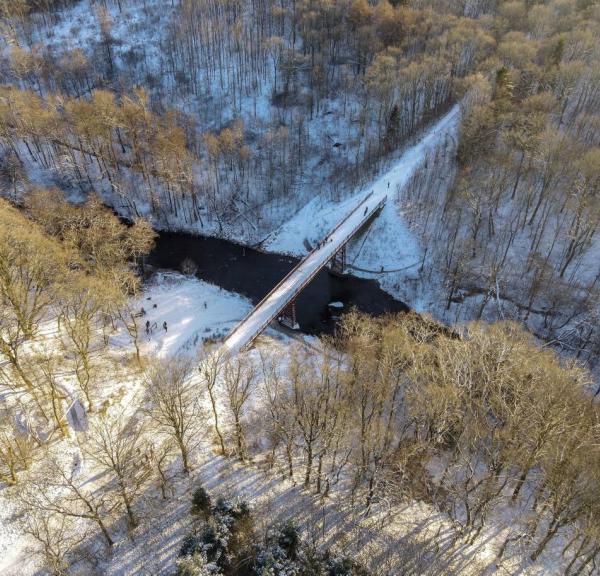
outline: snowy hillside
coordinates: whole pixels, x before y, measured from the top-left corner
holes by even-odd
[[[443,167],[427,160],[439,148],[450,156],[452,150],[446,150],[447,143],[456,139],[460,116],[458,106],[426,130],[417,143],[407,148],[396,161],[372,182],[359,191],[340,202],[319,196],[308,203],[294,216],[266,239],[262,246],[268,250],[302,256],[325,237],[335,226],[341,216],[368,194],[373,193],[373,203],[382,195],[388,195],[388,201],[382,212],[364,233],[350,243],[348,261],[350,274],[377,279],[383,288],[418,310],[430,310],[432,302],[428,301],[427,288],[423,286],[419,294],[414,293],[414,281],[418,279],[424,256],[418,237],[411,231],[405,216],[402,201],[404,189],[416,173],[433,172]]]

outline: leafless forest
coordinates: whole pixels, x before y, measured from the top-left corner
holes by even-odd
[[[597,402],[600,337],[600,4],[591,0],[0,0],[0,509],[0,547],[8,574],[176,574],[180,576],[328,576],[480,574],[596,574],[600,573],[600,413]],[[235,358],[222,357],[217,341],[168,358],[149,351],[138,302],[145,297],[144,262],[160,230],[182,230],[256,245],[318,195],[338,202],[368,183],[453,105],[461,107],[457,140],[440,144],[403,188],[393,191],[395,207],[423,248],[413,290],[430,292],[436,304],[426,315],[411,313],[376,319],[353,311],[343,317],[334,336],[299,344],[265,337]],[[289,497],[289,509],[268,508],[256,487],[239,494],[224,485],[255,471],[265,489]],[[38,559],[32,568],[24,553],[1,542],[14,529]],[[210,463],[223,462],[223,484],[211,484]],[[172,513],[175,536],[160,521]]]

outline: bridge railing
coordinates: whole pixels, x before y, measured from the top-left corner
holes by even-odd
[[[291,291],[289,298],[285,298],[285,303],[280,307],[254,330],[242,347],[244,347],[251,343],[271,322],[275,318],[283,311],[290,301],[294,299],[314,278],[327,263],[327,261],[314,270],[300,283]],[[233,336],[246,322],[297,270],[301,264],[314,254],[318,252],[321,248],[317,246],[313,250],[303,257],[300,261],[280,282],[275,285],[243,319],[225,339],[224,346]],[[345,240],[335,249],[338,250],[348,242],[364,224],[369,219],[383,207],[387,200],[387,195],[359,222],[360,223],[347,234]],[[326,237],[327,239],[336,232],[355,212],[363,207],[365,202],[374,194],[372,190],[361,202],[342,219]]]

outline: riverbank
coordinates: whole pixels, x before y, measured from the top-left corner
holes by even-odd
[[[380,174],[377,178],[354,191],[347,191],[334,199],[330,193],[322,193],[315,196],[291,217],[260,240],[208,221],[193,227],[181,226],[172,222],[161,231],[161,237],[177,238],[183,246],[181,253],[174,247],[170,248],[169,261],[160,255],[159,266],[179,270],[194,238],[203,238],[207,245],[212,241],[227,242],[240,259],[250,249],[254,253],[273,254],[284,262],[286,257],[302,258],[335,227],[351,208],[372,191],[379,192],[389,190],[388,202],[377,218],[348,244],[348,272],[352,277],[372,280],[388,295],[418,311],[436,312],[435,278],[424,281],[420,274],[427,255],[422,249],[408,217],[409,207],[403,203],[403,191],[417,177],[437,178],[435,185],[441,187],[451,185],[451,174],[446,174],[448,166],[453,164],[460,113],[459,105],[455,105],[439,120],[428,127],[421,136],[397,155]],[[250,287],[236,286],[232,282],[223,287],[249,296],[256,303]],[[279,270],[268,279],[269,289],[289,271],[291,267]],[[218,254],[219,250],[214,250],[215,257],[214,268],[222,270],[223,263]],[[312,319],[311,333],[319,333]],[[440,156],[444,159],[444,170],[439,166]],[[207,279],[221,285],[218,279]]]
[[[147,259],[148,265],[159,271],[184,272],[218,289],[237,294],[247,303],[256,304],[299,262],[297,257],[264,252],[242,246],[225,240],[182,233],[160,233],[154,249]],[[346,310],[354,308],[374,316],[407,311],[409,307],[383,290],[375,280],[355,277],[334,275],[323,268],[301,293],[297,300],[298,322],[303,333],[314,335],[333,332],[335,326],[327,305],[333,302],[341,302]],[[216,327],[228,321],[228,311],[224,310],[224,317],[214,317]],[[202,300],[202,295],[194,295],[192,301]],[[205,313],[200,302],[199,317]],[[159,317],[158,326],[162,322]]]

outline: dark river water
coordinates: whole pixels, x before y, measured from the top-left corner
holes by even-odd
[[[231,291],[244,295],[256,304],[299,262],[297,258],[275,254],[266,253],[243,247],[225,240],[182,233],[162,232],[157,239],[156,246],[147,259],[147,263],[155,268],[181,271],[184,259],[191,259],[197,267],[197,277]],[[309,334],[331,333],[334,325],[328,306],[332,302],[342,302],[346,311],[353,307],[375,316],[409,310],[407,305],[381,290],[376,281],[356,278],[349,276],[337,276],[323,269],[303,291],[297,299],[297,319],[302,331]]]

